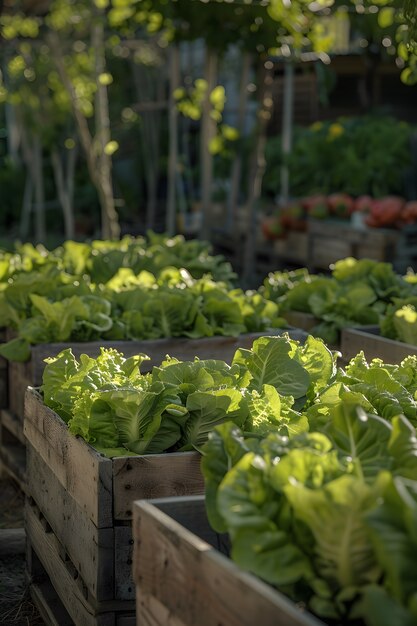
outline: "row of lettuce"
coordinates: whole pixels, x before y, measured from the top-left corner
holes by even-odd
[[[289,310],[312,314],[318,322],[311,332],[331,345],[337,345],[343,327],[379,324],[383,336],[417,345],[417,280],[414,274],[398,275],[388,263],[348,258],[337,262],[331,275],[312,275],[305,269],[270,273],[258,290],[244,291],[238,287],[231,266],[220,256],[211,256],[209,245],[195,240],[186,241],[180,236],[172,238],[150,233],[147,239],[126,237],[119,242],[95,241],[89,244],[68,241],[53,251],[27,244],[18,246],[13,252],[0,252],[0,326],[14,330],[15,338],[0,347],[0,354],[10,359],[24,361],[30,357],[30,345],[59,342],[143,340],[175,337],[196,338],[218,335],[235,336],[245,333],[269,331],[287,326],[284,317]]]
[[[210,245],[193,240],[186,241],[180,236],[172,238],[151,234],[148,240],[127,237],[118,242],[97,241],[87,244],[68,241],[54,251],[28,245],[20,246],[13,252],[4,252],[0,257],[0,326],[15,331],[15,338],[1,346],[0,353],[11,360],[24,361],[30,357],[30,346],[42,343],[67,342],[142,340],[177,337],[196,338],[218,335],[232,336],[286,326],[285,320],[279,317],[277,304],[267,299],[258,291],[246,292],[234,285],[236,277],[230,265],[220,256],[210,255]]]
[[[317,325],[311,329],[312,334],[321,337],[328,343],[334,345],[339,343],[341,328],[371,325],[379,326],[382,336],[417,346],[417,277],[411,269],[404,277],[396,273],[391,264],[365,259],[357,260],[351,257],[335,262],[330,275],[311,274],[304,268],[298,270],[271,272],[265,280],[261,291],[264,296],[278,304],[283,315],[287,311],[296,311],[313,315],[317,320]]]
[[[410,356],[398,365],[387,365],[378,360],[368,363],[361,353],[344,369],[336,366],[337,353],[331,352],[321,340],[310,336],[303,345],[283,335],[257,338],[250,350],[238,349],[230,364],[217,360],[180,361],[170,358],[144,375],[140,371],[145,355],[125,359],[118,351],[103,349],[96,360],[83,354],[77,361],[69,349],[49,360],[44,372],[42,391],[45,403],[62,417],[73,434],[80,435],[106,456],[197,450],[202,452],[202,468],[206,484],[206,504],[211,524],[216,531],[229,533],[232,544],[231,557],[244,569],[253,572],[328,623],[376,626],[410,626],[417,622],[417,357]]]

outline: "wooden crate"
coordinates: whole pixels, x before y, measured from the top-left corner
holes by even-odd
[[[55,589],[63,606],[77,626],[106,626],[110,624],[119,624],[122,617],[129,617],[134,609],[135,590],[132,578],[132,504],[135,499],[202,494],[204,485],[200,469],[200,455],[196,452],[134,456],[109,459],[102,456],[83,440],[70,434],[66,425],[55,412],[45,406],[36,390],[29,388],[26,393],[24,432],[27,439],[27,491],[26,532],[30,547],[44,569],[49,585]],[[29,575],[36,581],[36,573],[28,558]]]
[[[308,227],[309,246],[308,255],[308,267],[310,271],[317,269],[329,269],[330,265],[340,259],[350,256],[358,259],[367,258],[385,262],[392,262],[395,256],[398,243],[400,239],[400,231],[376,228],[355,228],[346,221],[308,220]]]
[[[115,348],[128,357],[142,352],[150,356],[151,360],[143,363],[142,371],[146,372],[154,365],[159,364],[167,354],[183,360],[191,360],[198,356],[203,359],[221,359],[229,362],[238,348],[250,348],[256,338],[268,334],[264,332],[247,334],[236,337],[216,337],[196,339],[175,338],[150,341],[67,343],[42,344],[32,347],[30,360],[25,363],[9,362],[9,408],[7,412],[8,419],[4,411],[0,412],[1,428],[0,443],[0,457],[3,461],[6,471],[14,477],[24,491],[25,487],[25,459],[23,425],[25,391],[27,387],[39,387],[42,383],[42,377],[45,366],[44,358],[54,356],[64,349],[71,347],[76,357],[83,353],[95,357],[99,354],[101,346],[108,348]],[[297,329],[288,329],[289,334],[293,338],[302,341],[306,339],[306,334]],[[13,430],[9,432],[10,421],[13,420]],[[278,329],[273,334],[278,334],[284,332]]]
[[[296,311],[289,310],[282,312],[282,316],[290,325],[308,332],[315,326],[321,322],[313,314]]]
[[[305,232],[289,231],[285,239],[280,239],[274,242],[273,247],[275,254],[281,262],[283,261],[304,266],[308,261],[308,234]]]
[[[243,572],[227,557],[228,547],[227,538],[217,534],[210,528],[205,514],[204,497],[171,498],[134,503],[133,535],[135,544],[133,560],[133,568],[136,592],[137,626],[153,626],[167,624],[178,626],[213,626],[217,625],[232,626],[319,626],[323,623],[298,608],[280,593],[250,574]]]
[[[348,362],[362,350],[368,361],[376,358],[380,358],[386,363],[398,364],[405,358],[410,355],[417,355],[417,346],[389,339],[381,336],[377,326],[371,326],[362,328],[350,328],[342,330],[341,343],[341,350],[344,362]]]

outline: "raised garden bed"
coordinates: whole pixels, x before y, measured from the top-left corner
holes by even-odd
[[[132,504],[135,499],[201,494],[204,488],[200,467],[200,455],[196,452],[105,458],[84,441],[70,434],[66,425],[55,412],[44,405],[41,397],[34,389],[28,389],[26,394],[25,425],[24,429],[27,440],[27,487],[26,528],[28,547],[28,572],[37,593],[39,584],[43,585],[43,603],[53,587],[70,620],[78,626],[131,626],[135,624],[134,609],[135,588],[132,578]]]
[[[401,235],[398,230],[388,229],[355,228],[348,223],[342,221],[308,220],[308,266],[310,270],[317,269],[329,269],[329,265],[340,259],[347,257],[353,257],[358,259],[367,258],[383,262],[393,262]]]
[[[379,334],[379,327],[375,326],[369,326],[362,328],[347,328],[342,330],[341,341],[341,350],[344,362],[348,362],[361,351],[363,351],[367,360],[369,361],[378,357],[387,363],[397,364],[410,355],[417,355],[417,346],[397,341],[383,337]]]
[[[217,534],[209,526],[205,512],[204,497],[199,496],[135,502],[133,527],[134,545],[133,569],[136,588],[137,626],[152,626],[171,623],[177,626],[212,626],[217,623],[232,626],[251,626],[258,624],[265,626],[319,626],[323,623],[304,611],[271,587],[237,567],[228,557],[228,543],[227,536]]]
[[[8,392],[9,398],[8,409],[3,409],[0,413],[0,458],[6,471],[25,489],[25,440],[23,432],[24,400],[26,387],[40,387],[45,366],[44,359],[56,355],[63,350],[70,347],[76,357],[83,353],[93,357],[98,356],[101,347],[114,348],[123,353],[126,358],[143,352],[152,358],[142,364],[142,371],[150,370],[153,366],[161,363],[168,354],[182,360],[192,360],[196,355],[203,359],[214,359],[231,360],[238,347],[250,348],[256,338],[268,334],[264,332],[243,335],[236,337],[226,337],[220,336],[196,339],[187,339],[181,338],[140,341],[66,343],[40,344],[32,347],[30,360],[25,363],[9,362],[9,370]],[[289,333],[293,339],[304,340],[306,336],[302,331],[291,329]],[[277,329],[276,334],[283,332]]]

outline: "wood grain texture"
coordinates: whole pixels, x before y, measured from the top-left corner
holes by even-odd
[[[55,590],[49,582],[45,581],[41,583],[34,583],[30,585],[30,591],[31,597],[46,626],[74,626],[74,622],[68,614],[61,602]]]
[[[26,395],[24,432],[28,441],[51,469],[61,484],[94,524],[99,528],[111,527],[113,523],[112,498],[112,461],[102,456],[84,441],[69,433],[67,426],[52,410],[45,406],[39,394],[29,387]]]
[[[1,469],[5,471],[19,486],[22,491],[26,493],[26,454],[25,447],[6,426],[0,423],[0,453]]]
[[[85,598],[82,582],[71,569],[70,564],[59,557],[59,548],[52,532],[47,532],[33,506],[26,505],[26,531],[31,547],[39,559],[52,585],[69,615],[77,626],[115,626],[115,617],[113,612],[97,615],[95,611]]]
[[[353,328],[343,329],[341,339],[341,351],[345,362],[348,362],[362,350],[369,361],[375,358],[380,358],[386,363],[398,364],[409,355],[417,355],[417,346],[389,339],[379,335],[379,327],[375,327]]]
[[[65,551],[80,574],[90,594],[98,602],[114,599],[114,560],[115,556],[114,545],[114,528],[97,528],[96,526],[57,479],[55,474],[29,442],[27,448],[28,491],[47,521]]]
[[[113,459],[114,513],[115,520],[130,520],[132,516],[132,504],[134,500],[201,494],[204,493],[204,482],[200,468],[201,455],[196,452],[179,452],[181,453],[159,454],[148,455],[133,457],[121,457]]]
[[[220,624],[231,626],[252,626],[256,624],[267,626],[323,626],[321,622],[297,609],[295,605],[279,593],[253,576],[244,572],[198,536],[199,528],[194,528],[194,534],[158,508],[158,503],[139,501],[134,504],[134,576],[137,587],[137,623],[141,626],[155,626],[160,623],[172,626],[214,626]],[[192,510],[184,497],[183,502],[188,508],[188,526],[193,527]],[[204,498],[191,503],[196,509],[204,507]],[[201,519],[201,510],[196,519]],[[165,511],[169,511],[169,506],[165,506]]]
[[[28,551],[27,560],[28,575],[32,583],[49,582],[56,591],[58,597],[76,625],[85,626],[115,626],[119,621],[123,624],[122,618],[131,619],[134,612],[134,601],[109,601],[97,602],[89,593],[84,580],[71,561],[43,515],[34,502],[28,499],[26,503],[26,524]]]
[[[26,440],[23,431],[23,419],[17,416],[9,410],[3,408],[0,412],[0,420],[1,426],[6,428],[9,432],[13,434],[15,438],[21,442],[24,446],[26,444]]]

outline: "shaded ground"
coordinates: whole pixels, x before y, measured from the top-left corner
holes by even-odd
[[[0,481],[0,624],[6,624],[10,626],[43,626],[43,622],[36,608],[31,600],[25,575],[25,555],[22,550],[14,554],[6,554],[7,546],[2,548],[2,533],[5,529],[20,528],[24,527],[24,496],[13,481],[2,477]]]
[[[24,571],[25,567],[25,554],[18,555],[4,556],[0,557],[0,624],[6,624],[12,626],[43,626],[44,623],[40,617],[39,614],[30,597]]]

